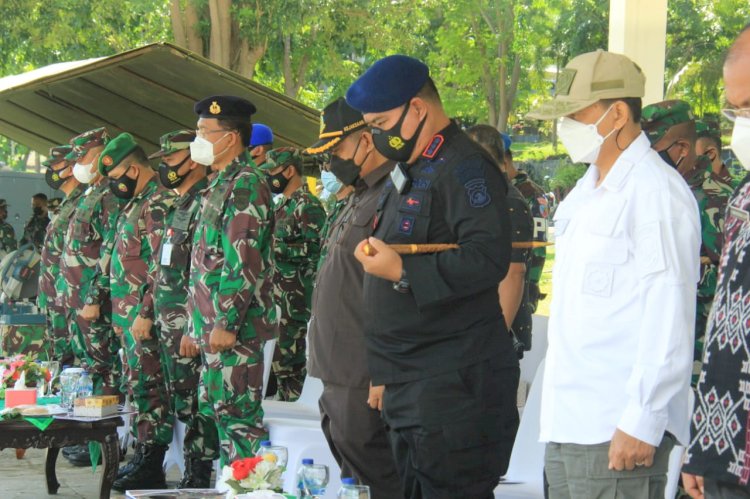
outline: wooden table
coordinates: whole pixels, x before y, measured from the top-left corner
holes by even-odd
[[[48,494],[56,494],[60,485],[57,479],[55,469],[57,458],[61,447],[98,442],[102,444],[102,456],[103,472],[100,482],[100,499],[109,499],[112,485],[116,477],[119,460],[119,441],[117,428],[124,424],[122,418],[118,417],[92,422],[85,422],[66,420],[56,420],[49,425],[46,430],[41,431],[31,424],[23,420],[16,420],[0,422],[0,449],[11,448],[21,449],[34,448],[47,448],[45,471]]]

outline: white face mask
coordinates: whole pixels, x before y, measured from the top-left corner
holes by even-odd
[[[89,183],[96,177],[96,173],[91,173],[93,162],[86,164],[82,164],[77,162],[74,166],[73,171],[73,175],[80,183],[85,184]]]
[[[196,137],[193,142],[190,143],[190,153],[191,159],[195,162],[203,165],[210,166],[215,162],[216,158],[225,152],[228,148],[218,154],[214,155],[213,149],[215,144],[202,137]],[[218,140],[217,143],[229,134],[227,133]]]
[[[558,125],[558,135],[561,141],[567,150],[570,157],[573,162],[594,163],[598,158],[602,143],[617,129],[613,129],[607,136],[603,137],[598,133],[597,126],[613,107],[611,105],[600,118],[593,124],[585,124],[566,117],[560,119]]]
[[[734,124],[731,140],[731,147],[735,155],[745,170],[750,171],[750,118],[737,117]]]

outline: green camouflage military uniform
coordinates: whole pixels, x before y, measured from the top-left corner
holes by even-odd
[[[4,221],[0,221],[0,259],[8,253],[15,250],[18,247],[15,239],[15,232],[12,226],[8,223]],[[7,203],[4,199],[0,199],[0,209],[7,211]]]
[[[40,216],[33,215],[26,224],[20,244],[22,245],[32,243],[39,252],[43,246],[47,226],[50,220],[46,213]]]
[[[152,177],[140,192],[127,202],[117,221],[116,235],[106,246],[105,251],[112,256],[105,259],[110,265],[102,265],[97,285],[90,288],[89,296],[99,296],[108,290],[111,295],[113,325],[123,329],[123,339],[129,395],[138,412],[134,422],[138,442],[167,446],[172,440],[173,423],[166,383],[161,363],[159,342],[153,330],[150,339],[135,340],[131,331],[132,324],[138,315],[154,320],[154,305],[145,299],[146,290],[153,287],[156,273],[156,256],[161,245],[166,217],[174,201],[175,194],[159,185],[156,177]],[[134,143],[130,134],[121,134],[110,142],[102,153],[99,162],[99,172],[104,175],[119,165],[127,148],[120,143]]]
[[[56,282],[60,273],[60,261],[64,248],[64,244],[69,221],[84,192],[84,186],[78,185],[61,203],[57,216],[47,225],[47,233],[41,255],[39,278],[39,290],[37,298],[38,305],[47,318],[48,330],[49,335],[53,342],[54,357],[65,364],[71,364],[74,356],[74,351],[81,352],[84,346],[79,344],[74,348],[71,342],[78,341],[77,336],[72,336],[66,320],[66,312],[62,305],[62,299],[58,297],[56,289]]]
[[[153,301],[156,314],[156,327],[161,349],[161,358],[167,380],[172,410],[176,417],[186,425],[184,444],[184,455],[189,458],[208,460],[218,459],[218,436],[214,419],[198,411],[198,390],[201,366],[201,357],[184,357],[179,354],[181,340],[188,327],[188,316],[187,305],[192,241],[201,200],[200,193],[209,185],[204,177],[177,199],[167,217],[165,233],[159,255],[155,261],[158,265],[153,294]]]
[[[212,178],[202,201],[201,210],[193,241],[188,309],[192,319],[191,332],[200,343],[203,368],[199,399],[200,411],[215,418],[219,435],[221,461],[224,465],[238,458],[253,456],[261,440],[267,438],[267,431],[263,426],[261,400],[263,377],[263,343],[275,336],[278,319],[273,299],[271,248],[274,219],[270,192],[264,177],[254,166],[247,153],[243,153]],[[219,353],[210,353],[209,338],[213,327],[236,333],[237,342],[233,348]]]
[[[306,374],[306,341],[307,323],[310,318],[313,284],[320,254],[320,232],[325,222],[325,212],[319,200],[310,193],[307,185],[303,185],[289,197],[281,201],[275,211],[274,250],[274,295],[281,311],[278,338],[274,355],[273,370],[278,382],[277,400],[296,401],[299,397]]]
[[[694,358],[692,384],[697,384],[701,368],[706,325],[715,293],[717,282],[718,265],[723,245],[724,217],[728,200],[734,190],[732,184],[713,172],[710,159],[705,156],[699,156],[690,170],[682,174],[696,198],[700,214],[702,235],[700,280],[698,284],[697,297]],[[672,126],[695,121],[689,105],[685,101],[669,100],[647,106],[643,110],[642,126],[652,145],[660,141]]]
[[[101,296],[98,302],[100,313],[97,319],[89,322],[79,316],[90,286],[95,283],[98,273],[98,266],[108,256],[104,254],[104,243],[113,238],[117,218],[124,203],[117,199],[111,192],[107,182],[89,185],[79,199],[65,233],[63,252],[60,258],[60,272],[55,285],[57,296],[65,313],[71,337],[77,338],[72,343],[75,355],[91,371],[95,394],[118,394],[122,368],[119,355],[120,341],[113,332],[111,322],[111,301],[109,295]],[[99,128],[84,133],[71,139],[72,151],[64,159],[75,161],[83,157],[89,149],[104,145],[110,139],[105,129]],[[79,352],[74,350],[81,347]]]
[[[83,351],[73,353],[91,370],[95,394],[118,394],[122,367],[119,356],[120,341],[112,329],[112,306],[109,294],[102,294],[96,302],[100,308],[100,314],[97,320],[87,321],[79,316],[90,288],[97,278],[99,264],[108,264],[109,255],[103,253],[103,243],[114,238],[117,218],[124,203],[111,194],[108,184],[104,182],[94,186],[89,186],[80,198],[66,230],[64,248],[60,260],[60,272],[55,286],[63,308],[66,312],[71,335],[78,339],[71,344],[75,350],[77,344],[83,346]]]
[[[547,199],[542,188],[531,180],[526,172],[518,171],[517,175],[513,178],[512,183],[526,200],[529,205],[534,224],[533,241],[542,242],[547,242],[547,221],[549,213]],[[527,306],[532,314],[536,312],[539,300],[544,298],[541,294],[539,286],[546,258],[546,247],[541,247],[530,250],[527,262],[527,270],[526,274],[529,298]]]
[[[320,241],[321,250],[316,271],[320,269],[327,254],[328,246],[326,243],[328,239],[330,230],[335,221],[348,201],[348,196],[340,200],[336,200],[329,208],[326,219],[320,234],[321,234]]]

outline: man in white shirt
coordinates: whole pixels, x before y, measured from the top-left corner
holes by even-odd
[[[545,463],[550,499],[608,497],[663,498],[669,454],[676,440],[683,444],[689,442],[688,395],[692,358],[696,288],[699,269],[700,225],[697,204],[685,181],[653,151],[639,124],[645,78],[640,68],[625,56],[600,50],[575,57],[561,73],[555,98],[528,116],[547,120],[560,118],[558,134],[574,162],[591,163],[585,175],[558,208],[555,216],[556,250],[549,328],[549,343],[543,387],[540,439],[547,443]]]

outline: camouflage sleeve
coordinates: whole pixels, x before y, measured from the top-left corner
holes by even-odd
[[[165,229],[165,224],[170,211],[172,197],[166,199],[162,199],[150,205],[148,213],[145,218],[147,235],[146,239],[150,250],[150,257],[148,261],[148,270],[146,278],[146,285],[141,302],[140,315],[153,321],[155,319],[153,290],[154,292],[159,266],[159,259],[160,251]]]
[[[289,261],[299,263],[311,264],[313,268],[317,266],[317,261],[320,255],[321,247],[321,233],[326,222],[326,214],[321,204],[313,199],[312,201],[304,203],[300,203],[295,211],[294,216],[297,220],[297,224],[299,228],[299,233],[302,243],[296,246],[290,246],[288,253]]]
[[[244,322],[254,294],[257,279],[264,270],[269,257],[271,234],[271,228],[269,220],[272,203],[268,191],[257,187],[258,177],[254,175],[246,175],[238,178],[227,200],[222,223],[221,244],[224,254],[224,262],[218,284],[218,288],[213,297],[214,307],[217,312],[214,327],[237,333]]]
[[[5,251],[10,252],[16,250],[17,244],[15,237],[15,233],[13,227],[9,224],[5,224],[3,229],[0,232],[1,236],[0,241],[0,250],[4,249]]]
[[[110,293],[110,265],[115,243],[117,224],[117,220],[120,212],[118,202],[112,195],[108,194],[102,199],[98,215],[96,211],[92,217],[92,228],[101,235],[102,241],[100,252],[99,260],[96,267],[94,277],[91,282],[87,295],[93,299],[95,303],[100,304],[106,301]]]

